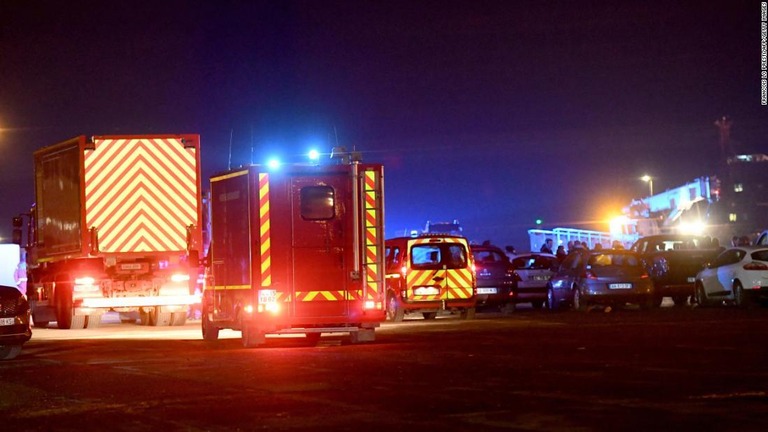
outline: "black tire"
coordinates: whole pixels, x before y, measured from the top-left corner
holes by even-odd
[[[466,308],[461,310],[460,314],[460,318],[463,320],[471,320],[475,318],[476,310],[475,306],[470,308]]]
[[[219,327],[215,326],[208,318],[208,314],[204,312],[202,315],[201,326],[202,334],[204,341],[214,341],[218,340],[219,334]]]
[[[658,295],[654,295],[653,299],[654,305],[656,308],[660,308],[663,302],[663,300],[664,296]]]
[[[547,290],[547,298],[545,304],[548,310],[551,311],[558,311],[560,310],[560,306],[556,300],[554,293],[554,289],[550,286]]]
[[[425,320],[433,320],[436,318],[437,314],[437,312],[423,312],[422,315]]]
[[[707,307],[709,304],[703,285],[701,283],[697,283],[695,287],[693,302],[699,306],[697,307]]]
[[[101,326],[101,315],[97,314],[92,314],[94,315],[88,315],[86,321],[85,327],[88,328],[97,328]]]
[[[588,300],[584,299],[578,287],[573,289],[572,304],[573,309],[578,311],[585,312],[588,310]]]
[[[153,319],[153,314],[145,311],[143,309],[139,311],[139,324],[143,326],[154,326]]]
[[[742,284],[738,281],[735,281],[733,287],[733,295],[734,299],[733,302],[736,307],[743,308],[748,308],[752,306],[752,303],[744,291]]]
[[[543,300],[539,300],[537,301],[532,301],[531,304],[534,309],[542,309],[544,302]]]
[[[404,311],[393,292],[388,293],[388,298],[387,317],[390,321],[397,322],[402,322],[404,318]]]
[[[58,329],[69,329],[73,328],[73,304],[71,290],[62,284],[57,286],[54,295],[55,312]]]
[[[151,321],[150,325],[156,326],[160,327],[171,326],[173,322],[172,319],[172,312],[163,312],[161,307],[156,306],[151,313]]]
[[[187,316],[187,311],[180,311],[176,312],[171,313],[171,321],[170,325],[173,326],[183,326],[186,324]]]

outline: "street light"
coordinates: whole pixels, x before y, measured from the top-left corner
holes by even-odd
[[[648,183],[649,185],[650,196],[653,196],[653,178],[650,176],[646,174],[647,175],[643,175],[640,179],[643,181]]]

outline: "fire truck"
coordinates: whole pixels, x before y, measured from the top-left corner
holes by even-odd
[[[263,345],[267,334],[304,334],[310,343],[317,343],[322,333],[348,333],[353,343],[374,341],[376,328],[385,318],[385,303],[383,253],[383,166],[376,164],[364,164],[352,157],[343,157],[339,164],[292,164],[273,169],[268,166],[252,165],[214,175],[210,180],[211,243],[206,258],[207,280],[203,295],[202,332],[204,340],[213,341],[218,339],[220,329],[241,330],[243,347]]]
[[[44,327],[55,320],[59,329],[97,327],[106,311],[120,312],[122,317],[138,316],[141,324],[159,326],[185,324],[189,304],[199,303],[199,296],[194,296],[200,265],[199,252],[201,243],[200,172],[199,135],[148,135],[144,136],[79,136],[34,152],[35,193],[36,201],[30,212],[14,218],[13,242],[22,245],[24,221],[27,218],[26,235],[27,293],[35,326]]]

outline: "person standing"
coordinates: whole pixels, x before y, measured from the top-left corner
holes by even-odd
[[[544,253],[553,254],[553,248],[552,250],[553,244],[553,240],[549,237],[542,246],[540,250],[540,252]]]

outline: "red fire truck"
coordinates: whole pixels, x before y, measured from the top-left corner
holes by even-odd
[[[241,330],[243,346],[252,347],[264,343],[266,334],[305,334],[310,342],[317,342],[322,333],[349,333],[353,343],[374,340],[374,331],[385,318],[385,301],[383,257],[383,167],[377,164],[364,164],[346,157],[341,163],[334,165],[286,165],[274,170],[262,165],[252,165],[215,175],[210,180],[211,244],[206,258],[208,275],[203,297],[202,332],[205,340],[217,340],[220,328]]]
[[[14,242],[22,244],[23,216],[27,216],[27,293],[35,326],[44,327],[54,320],[61,329],[94,327],[99,325],[102,314],[110,310],[123,313],[127,317],[136,314],[144,325],[181,325],[185,323],[189,305],[200,301],[193,293],[199,274],[201,234],[199,135],[152,135],[148,136],[80,136],[39,150],[34,153],[35,187],[36,202],[30,213],[14,218]]]

